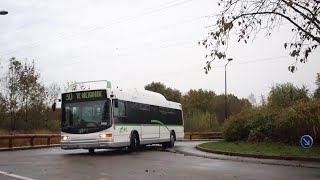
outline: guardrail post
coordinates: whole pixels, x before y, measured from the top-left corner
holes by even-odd
[[[47,140],[47,145],[50,145],[50,137],[48,137]]]
[[[12,148],[13,146],[13,141],[12,143],[13,139],[14,138],[9,138],[9,148]]]
[[[30,145],[33,146],[34,146],[34,137],[31,137],[30,140]]]

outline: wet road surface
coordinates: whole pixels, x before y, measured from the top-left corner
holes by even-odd
[[[308,168],[260,164],[256,163],[209,159],[200,157],[186,156],[182,154],[162,151],[160,148],[153,147],[137,152],[130,153],[125,150],[100,150],[94,154],[90,154],[85,150],[62,150],[59,147],[55,148],[49,148],[29,150],[11,151],[0,152],[0,171],[20,176],[27,179],[96,179],[100,180],[119,179],[168,179],[172,180],[181,179],[194,179],[198,180],[205,179],[269,179],[288,179],[292,180],[309,179],[320,179],[320,170],[315,168]],[[0,179],[8,180],[17,179],[0,173]]]

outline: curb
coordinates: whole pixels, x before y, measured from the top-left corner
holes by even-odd
[[[54,144],[50,145],[45,145],[29,146],[14,147],[12,148],[0,148],[0,151],[8,151],[23,150],[37,149],[44,148],[58,147],[61,145],[59,144]]]
[[[182,142],[195,141],[220,141],[224,139],[216,138],[212,138],[214,139],[190,139],[192,140],[188,139],[177,140],[178,142]]]
[[[285,160],[288,160],[293,161],[291,160],[297,161],[301,161],[316,162],[320,162],[320,159],[316,158],[299,157],[285,156],[278,156],[266,155],[252,154],[248,154],[232,152],[224,151],[214,150],[203,148],[198,145],[198,146],[194,147],[198,150],[211,153],[226,155],[233,156],[248,157],[252,158],[265,159]]]
[[[185,156],[190,156],[219,160],[231,161],[240,162],[245,162],[258,164],[275,165],[285,166],[298,167],[310,168],[315,169],[320,169],[320,162],[302,161],[287,160],[271,159],[256,158],[245,156],[247,157],[241,156],[243,157],[240,156],[222,155],[227,153],[224,152],[223,154],[219,154],[210,152],[205,152],[193,146],[190,150],[177,148],[173,149],[167,149],[168,152],[181,154]]]

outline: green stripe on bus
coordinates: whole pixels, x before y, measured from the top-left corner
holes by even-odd
[[[166,126],[165,124],[158,120],[151,120],[151,123],[157,123],[161,125]]]

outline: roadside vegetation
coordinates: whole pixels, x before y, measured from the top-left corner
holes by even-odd
[[[297,87],[292,84],[288,83],[286,84],[276,84],[271,90],[266,104],[258,107],[254,107],[233,115],[223,124],[223,134],[226,141],[236,141],[259,142],[263,141],[287,143],[292,144],[298,144],[303,135],[308,134],[312,136],[315,143],[320,143],[320,100],[316,93],[310,96],[307,87]],[[317,82],[320,81],[318,75]],[[320,86],[318,86],[317,92]]]
[[[262,142],[256,143],[252,143],[243,141],[229,142],[224,141],[220,141],[218,142],[214,142],[206,143],[199,145],[200,148],[204,148],[205,149],[222,151],[227,152],[232,152],[244,154],[254,154],[268,156],[292,157],[297,157],[316,158],[320,160],[320,146],[313,147],[309,149],[304,149],[300,147],[302,146],[296,145],[292,145],[280,143]]]

